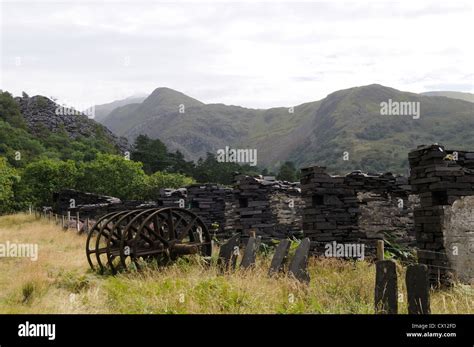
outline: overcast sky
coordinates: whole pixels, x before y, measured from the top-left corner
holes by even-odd
[[[323,2],[301,3],[235,2],[231,3],[194,1],[180,4],[132,1],[106,3],[94,1],[70,2],[17,1],[1,3],[1,65],[0,88],[18,95],[24,90],[30,95],[42,94],[76,106],[103,103],[137,94],[149,93],[158,87],[170,87],[207,103],[221,103],[260,108],[288,106],[321,99],[333,91],[350,87],[377,83],[403,90],[417,92],[436,90],[474,91],[474,5],[473,1],[405,2]]]

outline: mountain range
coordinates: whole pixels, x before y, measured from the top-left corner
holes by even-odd
[[[472,102],[474,102],[474,94],[470,93],[461,92],[449,91],[430,91],[432,92],[427,92],[421,93],[422,95],[433,96],[442,96]]]
[[[94,106],[94,120],[99,122],[109,115],[113,110],[119,107],[134,103],[140,103],[145,100],[147,96],[132,96],[127,98],[114,101],[109,103],[97,105]]]
[[[288,160],[300,166],[317,163],[336,173],[359,169],[365,171],[391,171],[397,173],[405,173],[407,169],[407,152],[420,144],[441,143],[449,148],[474,149],[474,103],[467,101],[474,96],[468,93],[438,92],[420,94],[402,91],[376,84],[333,92],[323,99],[291,107],[282,107],[266,109],[255,109],[219,104],[206,104],[182,93],[168,88],[158,88],[143,100],[131,99],[96,119],[119,136],[125,136],[131,143],[140,134],[160,139],[172,150],[179,150],[189,159],[195,160],[225,147],[258,149],[258,166],[274,169]],[[419,103],[421,112],[419,120],[407,115],[381,115],[381,103],[390,101]]]

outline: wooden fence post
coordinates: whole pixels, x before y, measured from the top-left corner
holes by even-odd
[[[377,240],[376,248],[377,250],[377,260],[379,261],[383,261],[384,259],[384,241],[382,240]]]
[[[76,212],[76,230],[79,234],[80,230],[80,219],[79,212]]]
[[[390,260],[376,261],[376,270],[375,291],[374,295],[375,313],[381,313],[396,314],[398,311],[398,302],[397,279],[396,265],[394,261]]]

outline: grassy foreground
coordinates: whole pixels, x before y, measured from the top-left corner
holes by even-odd
[[[206,267],[197,259],[181,260],[169,267],[106,277],[90,272],[85,255],[85,237],[70,230],[66,232],[44,220],[35,220],[33,216],[19,214],[0,217],[0,243],[38,243],[38,261],[32,261],[27,258],[0,258],[0,313],[350,313],[373,314],[374,265],[364,261],[350,262],[331,259],[311,259],[309,269],[312,281],[308,287],[284,277],[268,278],[266,274],[271,259],[267,257],[260,257],[256,268],[249,271],[238,271],[234,274],[219,276],[214,267]],[[431,298],[432,313],[451,313],[474,314],[474,286],[457,284],[451,289],[433,292]],[[406,313],[406,293],[404,281],[404,269],[399,265],[400,313]]]

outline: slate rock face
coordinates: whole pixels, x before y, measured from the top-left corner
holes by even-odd
[[[127,151],[129,147],[128,142],[125,138],[119,138],[112,133],[109,129],[90,118],[86,115],[72,109],[67,109],[47,98],[43,96],[36,96],[32,97],[24,96],[15,98],[16,101],[31,133],[38,135],[42,130],[46,129],[53,132],[65,131],[71,139],[76,139],[81,136],[86,138],[99,136],[104,138],[116,146],[119,151],[123,152]]]

